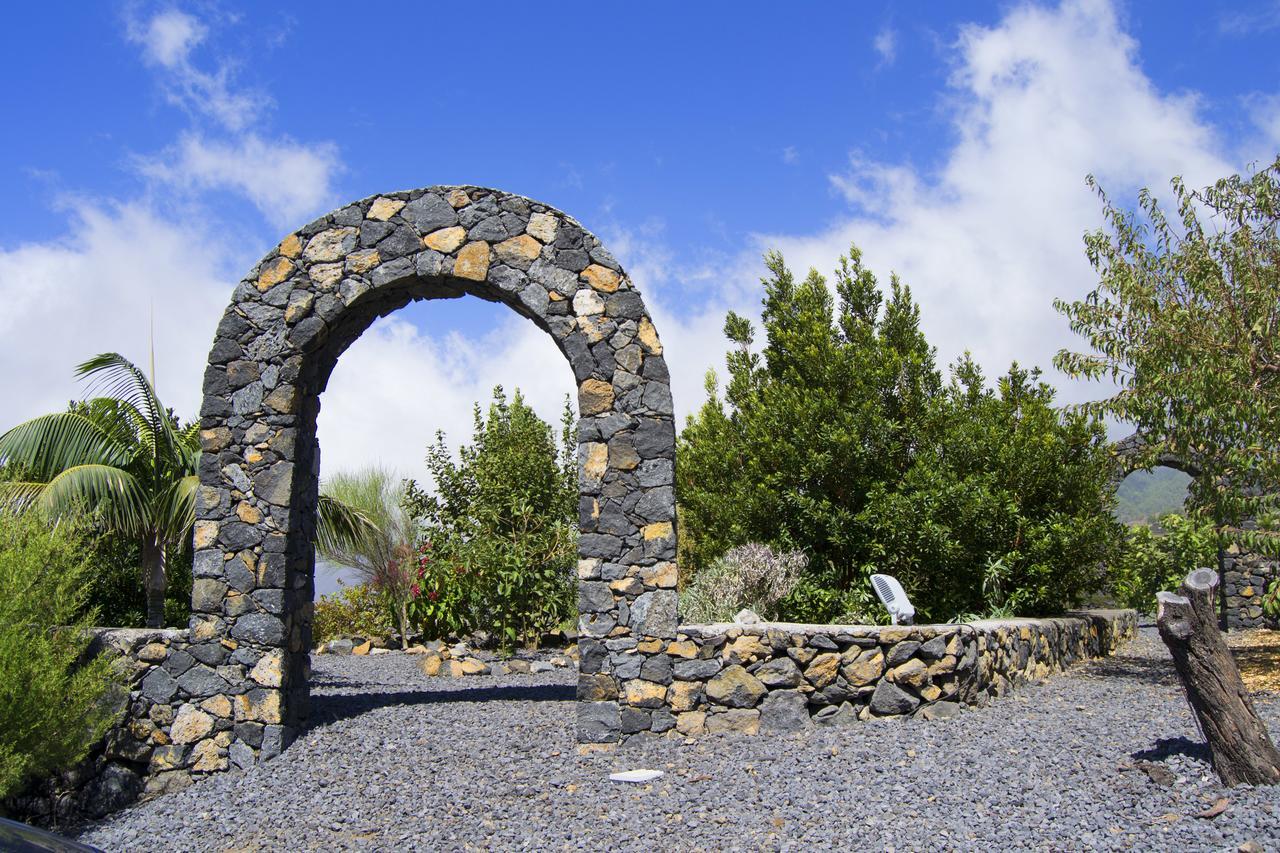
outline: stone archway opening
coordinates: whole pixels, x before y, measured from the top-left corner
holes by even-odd
[[[191,654],[216,673],[203,693],[229,698],[230,760],[243,766],[285,747],[307,715],[314,581],[314,536],[319,467],[316,431],[320,397],[341,354],[376,320],[414,301],[472,296],[506,305],[548,333],[566,359],[577,386],[580,507],[579,614],[580,654],[578,738],[589,743],[620,740],[624,715],[632,732],[641,709],[626,714],[627,656],[643,644],[675,636],[674,422],[667,369],[658,337],[640,295],[612,255],[571,216],[529,199],[479,187],[436,187],[376,196],[345,206],[289,235],[239,284],[217,330],[206,373],[201,418],[202,454],[197,512]]]

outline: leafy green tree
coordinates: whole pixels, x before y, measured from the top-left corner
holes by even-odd
[[[807,572],[784,606],[796,618],[820,621],[877,619],[867,579],[874,570],[897,573],[923,615],[936,618],[989,609],[1000,601],[1036,612],[1068,606],[1101,581],[1096,565],[1120,535],[1109,517],[1109,465],[1101,425],[1081,417],[1062,417],[1052,406],[1052,390],[1015,365],[996,393],[984,390],[982,374],[967,357],[955,366],[953,382],[945,384],[919,326],[919,311],[908,288],[892,277],[887,300],[854,246],[835,272],[835,300],[825,279],[814,271],[798,283],[777,253],[768,254],[763,305],[764,348],[753,352],[754,330],[747,320],[730,313],[724,330],[736,347],[727,356],[729,376],[723,401],[712,374],[708,380],[709,399],[681,433],[677,474],[684,567],[698,573],[734,546],[756,541],[787,550],[802,549],[810,559]]]
[[[567,400],[559,437],[524,401],[518,389],[510,403],[499,385],[486,415],[475,405],[473,442],[460,448],[456,462],[441,431],[426,457],[433,488],[429,492],[410,481],[404,504],[420,525],[422,544],[418,553],[419,593],[415,598],[415,613],[425,625],[457,631],[481,628],[494,631],[503,644],[536,643],[538,636],[573,613],[573,568],[576,552],[577,472],[571,413]]]
[[[1159,518],[1156,525],[1136,524],[1127,530],[1126,546],[1108,567],[1108,590],[1116,604],[1146,613],[1154,612],[1157,591],[1178,589],[1188,572],[1188,567],[1205,566],[1216,557],[1216,536],[1213,524],[1194,514],[1169,513]]]
[[[399,630],[402,647],[408,648],[411,589],[415,579],[413,555],[414,533],[413,520],[403,506],[406,490],[405,484],[387,469],[372,466],[353,472],[341,472],[325,480],[321,486],[321,495],[334,506],[344,511],[355,523],[346,527],[329,523],[319,525],[316,548],[328,562],[354,569],[383,601]]]
[[[1138,213],[1116,207],[1090,178],[1102,201],[1107,226],[1085,235],[1086,252],[1099,277],[1099,284],[1084,300],[1054,303],[1091,347],[1092,353],[1059,352],[1054,363],[1071,377],[1112,381],[1120,387],[1110,398],[1083,406],[1084,410],[1133,423],[1146,441],[1148,467],[1164,452],[1182,459],[1199,472],[1189,487],[1189,507],[1203,511],[1214,523],[1222,544],[1233,541],[1253,550],[1274,554],[1280,551],[1280,535],[1267,527],[1280,495],[1280,241],[1280,160],[1252,175],[1227,177],[1202,190],[1189,190],[1178,177],[1171,184],[1178,215],[1172,222],[1151,192],[1140,192]],[[1247,519],[1260,519],[1262,527],[1246,525]]]
[[[105,656],[87,657],[95,611],[86,607],[90,576],[93,571],[93,534],[83,519],[52,519],[38,512],[18,515],[0,511],[0,633],[0,798],[15,794],[30,780],[73,766],[103,736],[116,717],[119,702],[127,702],[127,690],[113,697],[113,676]]]
[[[144,372],[117,353],[104,353],[78,366],[77,376],[88,379],[104,394],[87,400],[67,412],[44,415],[18,425],[0,437],[0,462],[21,478],[0,482],[0,502],[17,509],[37,508],[56,518],[82,507],[92,508],[108,529],[140,542],[141,572],[147,596],[147,626],[160,627],[164,622],[167,553],[184,546],[193,524],[199,448],[196,423],[181,428],[172,412],[162,405]]]

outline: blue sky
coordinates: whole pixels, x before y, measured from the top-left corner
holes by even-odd
[[[757,306],[761,251],[780,247],[801,273],[812,264],[825,272],[854,240],[880,275],[899,271],[921,301],[924,326],[945,365],[969,347],[993,375],[1014,359],[1047,367],[1054,350],[1075,343],[1050,302],[1082,295],[1093,285],[1079,236],[1101,221],[1083,178],[1092,171],[1120,199],[1179,173],[1200,184],[1280,152],[1280,2],[1121,3],[1067,0],[1041,3],[812,3],[786,13],[768,3],[498,4],[379,3],[373,13],[348,3],[27,4],[11,9],[0,39],[0,67],[12,83],[0,92],[0,257],[0,360],[7,365],[5,423],[60,406],[78,393],[71,366],[94,352],[115,349],[145,360],[148,313],[155,309],[161,394],[187,416],[198,407],[199,378],[214,326],[235,282],[275,241],[321,212],[376,192],[440,183],[491,185],[546,201],[574,215],[612,246],[644,292],[667,347],[678,413],[697,408],[705,371],[719,362],[724,311]],[[424,445],[438,427],[459,438],[469,429],[470,404],[497,382],[521,387],[549,418],[572,385],[566,366],[542,334],[500,306],[464,300],[413,306],[372,328],[341,361],[324,400],[320,426],[326,470],[376,460],[418,474]],[[1064,387],[1064,399],[1080,399],[1098,389]]]

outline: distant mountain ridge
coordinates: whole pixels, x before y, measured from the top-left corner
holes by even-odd
[[[1151,522],[1168,513],[1181,513],[1191,478],[1185,473],[1166,467],[1158,467],[1149,472],[1137,471],[1125,478],[1117,489],[1117,506],[1115,513],[1118,520],[1127,525]]]

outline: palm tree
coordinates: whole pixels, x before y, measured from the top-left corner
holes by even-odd
[[[147,627],[162,627],[166,586],[166,551],[182,546],[193,526],[199,452],[197,423],[180,428],[174,415],[161,404],[149,379],[136,365],[117,353],[103,353],[79,365],[75,375],[92,381],[91,388],[101,394],[72,407],[70,411],[40,416],[12,428],[0,438],[0,465],[9,475],[0,485],[0,505],[19,512],[34,507],[56,517],[88,507],[97,511],[106,527],[112,531],[141,541],[141,572],[147,595]]]
[[[371,466],[352,472],[339,472],[321,484],[321,508],[316,541],[317,551],[326,561],[353,569],[379,592],[397,621],[403,648],[408,646],[408,606],[416,576],[412,559],[413,521],[402,506],[405,489],[403,482],[387,469]]]

